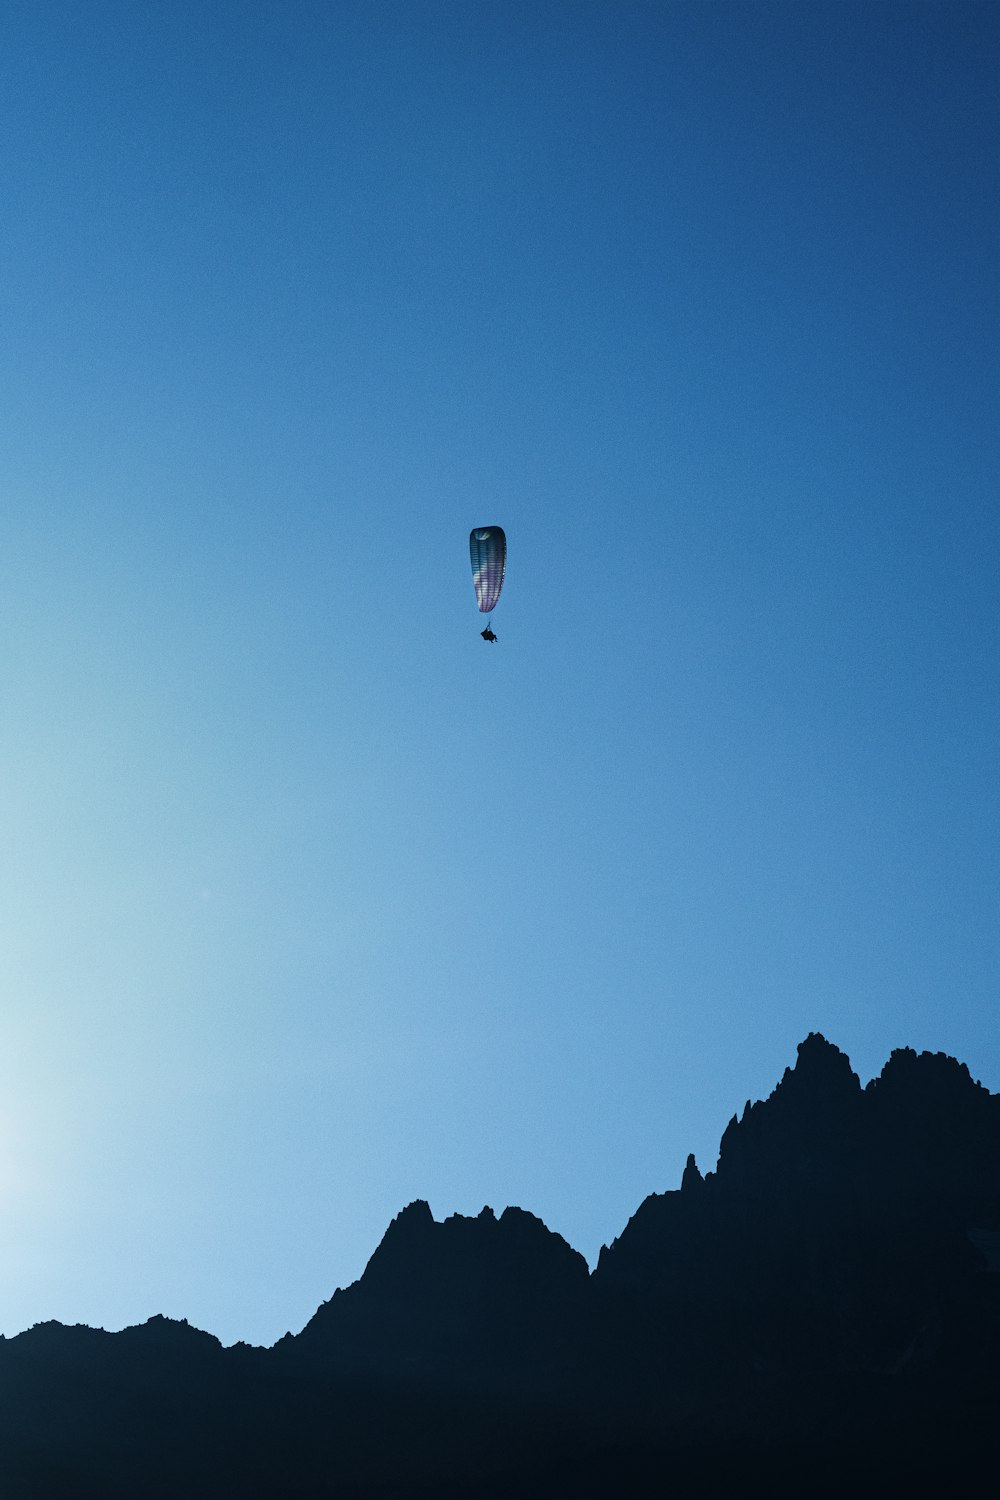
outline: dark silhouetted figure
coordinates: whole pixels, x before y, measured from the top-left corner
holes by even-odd
[[[489,624],[481,633],[483,639],[488,642],[495,643],[497,639],[496,635],[492,631]]]

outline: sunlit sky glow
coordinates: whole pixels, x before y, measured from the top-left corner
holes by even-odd
[[[6,1334],[48,1317],[115,1328],[163,1311],[233,1339],[271,1342],[359,1273],[394,1212],[423,1196],[438,1215],[520,1204],[593,1259],[649,1191],[677,1186],[688,1150],[708,1168],[729,1115],[771,1088],[807,1031],[822,1030],[868,1079],[898,1045],[950,1051],[999,1088],[998,998],[998,7],[987,4],[414,1],[10,2],[0,26],[0,375],[4,416],[0,463],[0,1266]],[[482,643],[467,554],[470,526],[504,526],[511,550],[494,647]]]

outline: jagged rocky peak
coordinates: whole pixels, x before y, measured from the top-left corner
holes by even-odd
[[[178,1320],[156,1313],[142,1324],[125,1327],[119,1336],[124,1342],[133,1342],[149,1350],[155,1349],[162,1353],[174,1351],[181,1352],[185,1349],[198,1346],[205,1350],[222,1348],[217,1336],[192,1326],[186,1318]]]
[[[456,1350],[508,1345],[533,1325],[547,1326],[585,1291],[590,1276],[584,1257],[534,1215],[510,1206],[499,1217],[487,1206],[474,1216],[455,1214],[437,1222],[422,1199],[395,1217],[360,1279],[325,1302],[298,1337],[299,1346],[342,1356],[346,1349],[363,1359],[451,1358]]]
[[[564,1238],[548,1228],[542,1219],[529,1211],[516,1206],[507,1206],[503,1211],[498,1222],[503,1232],[508,1236],[516,1235],[523,1239],[534,1239],[539,1242],[553,1240],[566,1244]],[[483,1210],[489,1212],[492,1216],[492,1210]]]
[[[669,1190],[648,1195],[630,1218],[619,1236],[601,1247],[595,1272],[597,1283],[607,1285],[621,1272],[627,1276],[639,1270],[644,1274],[650,1270],[650,1263],[662,1261],[666,1265],[673,1265],[669,1254],[684,1238],[688,1226],[698,1218],[703,1208],[711,1199],[710,1186],[712,1174],[707,1179],[701,1174],[693,1153],[687,1156],[679,1190]]]
[[[798,1091],[807,1090],[815,1097],[819,1093],[829,1096],[842,1097],[857,1095],[860,1091],[860,1080],[851,1067],[849,1058],[820,1033],[811,1033],[797,1046],[797,1060],[794,1068],[786,1070],[776,1092],[781,1089]]]
[[[797,1048],[797,1060],[765,1101],[746,1102],[741,1117],[733,1116],[722,1137],[717,1171],[703,1178],[693,1155],[688,1156],[679,1191],[649,1195],[610,1246],[602,1248],[598,1263],[599,1278],[607,1279],[620,1268],[646,1273],[654,1261],[666,1263],[667,1245],[689,1232],[680,1228],[731,1192],[772,1200],[849,1176],[856,1157],[862,1095],[860,1082],[846,1055],[819,1033],[810,1033]]]
[[[866,1092],[896,1098],[919,1095],[925,1098],[932,1095],[941,1103],[947,1098],[989,1097],[988,1091],[971,1077],[967,1065],[944,1053],[916,1052],[909,1047],[893,1050],[880,1075],[869,1083]]]
[[[732,1184],[742,1176],[746,1186],[760,1186],[768,1176],[787,1183],[790,1169],[795,1177],[804,1178],[818,1170],[831,1171],[835,1157],[842,1157],[844,1167],[857,1126],[863,1097],[860,1082],[846,1055],[819,1033],[811,1033],[798,1045],[796,1065],[785,1070],[781,1080],[768,1099],[747,1105],[740,1120],[734,1115],[722,1137],[717,1175]]]
[[[993,1095],[972,1077],[966,1065],[944,1053],[916,1052],[908,1048],[894,1050],[879,1076],[868,1084],[864,1095],[875,1117],[886,1123],[895,1122],[898,1130],[938,1133],[941,1138],[966,1129],[984,1130],[991,1135],[1000,1125],[1000,1096]]]
[[[396,1236],[404,1233],[408,1235],[425,1232],[427,1228],[435,1223],[429,1204],[426,1200],[417,1199],[413,1201],[400,1211],[390,1223],[383,1238],[383,1242],[391,1235]]]
[[[435,1231],[439,1229],[427,1201],[419,1199],[411,1202],[392,1219],[381,1240],[369,1260],[362,1281],[396,1280],[409,1266],[422,1264],[430,1253]]]
[[[588,1274],[585,1258],[532,1213],[516,1207],[506,1207],[499,1218],[488,1205],[475,1216],[455,1214],[436,1222],[425,1200],[417,1200],[396,1216],[370,1260],[358,1286],[365,1289],[406,1294],[448,1278],[510,1277],[549,1280],[586,1278]]]
[[[704,1186],[704,1179],[697,1165],[694,1154],[689,1153],[682,1177],[680,1190],[684,1193],[690,1193]]]
[[[864,1096],[877,1135],[883,1171],[897,1180],[950,1196],[979,1195],[982,1205],[978,1213],[995,1216],[997,1200],[995,1163],[1000,1146],[1000,1099],[973,1079],[966,1065],[943,1053],[916,1052],[907,1048],[894,1050],[880,1075],[869,1083]]]
[[[849,1058],[820,1033],[811,1033],[797,1046],[797,1061],[793,1067],[786,1067],[779,1083],[766,1101],[746,1105],[741,1123],[752,1117],[775,1112],[772,1106],[778,1105],[783,1110],[792,1109],[813,1113],[819,1110],[855,1103],[861,1092],[860,1080],[851,1067]]]

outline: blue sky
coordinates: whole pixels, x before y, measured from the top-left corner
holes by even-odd
[[[985,4],[469,3],[7,4],[0,34],[0,389],[5,417],[0,464],[0,1263],[7,1334],[50,1316],[115,1328],[164,1311],[221,1335],[270,1343],[359,1273],[393,1213],[418,1195],[440,1216],[515,1203],[536,1212],[592,1260],[648,1192],[676,1186],[689,1149],[709,1168],[729,1115],[771,1088],[808,1030],[823,1030],[869,1078],[897,1045],[950,1051],[999,1088],[998,1001],[998,9]],[[494,648],[480,641],[466,545],[472,525],[503,524],[511,553]]]

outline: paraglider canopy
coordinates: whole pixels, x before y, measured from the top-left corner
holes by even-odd
[[[473,529],[470,535],[470,550],[474,587],[480,612],[491,614],[499,598],[503,584],[506,564],[506,539],[503,529],[498,526],[486,526]]]

